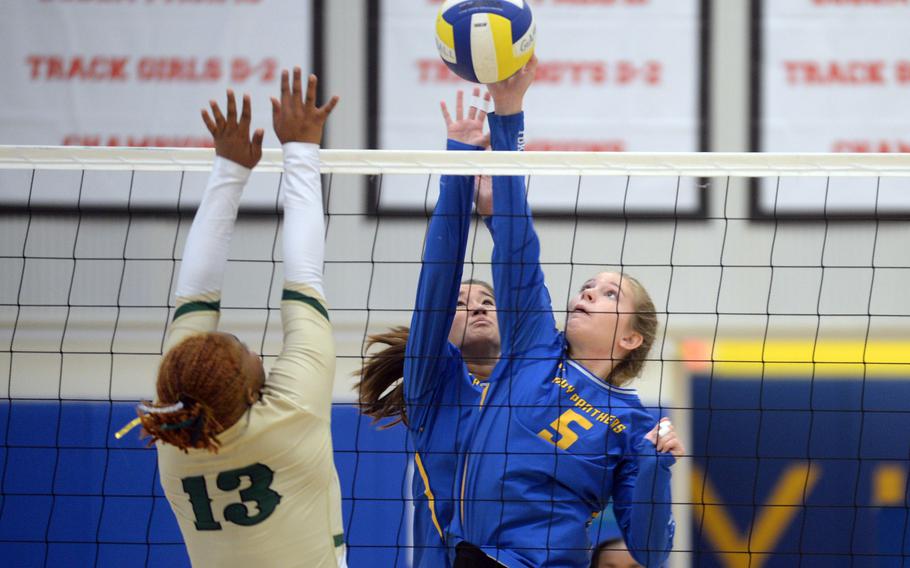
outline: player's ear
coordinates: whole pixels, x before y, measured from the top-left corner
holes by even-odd
[[[632,351],[640,346],[643,342],[643,337],[641,333],[633,330],[624,336],[620,338],[620,346],[627,351]]]

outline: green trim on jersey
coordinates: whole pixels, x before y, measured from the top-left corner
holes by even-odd
[[[176,310],[172,321],[189,313],[200,311],[213,311],[218,312],[220,309],[220,300],[212,302],[196,301],[187,303],[182,305]]]
[[[344,545],[344,537],[343,532],[339,534],[333,536],[334,545],[336,548],[340,546]]]
[[[330,321],[329,315],[325,307],[316,299],[312,297],[293,290],[285,289],[284,288],[282,296],[282,301],[299,301],[311,306],[323,316],[328,321]]]

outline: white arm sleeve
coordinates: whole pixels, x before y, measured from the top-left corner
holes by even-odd
[[[325,227],[320,172],[319,148],[317,144],[293,142],[283,144],[284,174],[282,181],[282,189],[284,200],[283,252],[285,280],[291,283],[307,284],[324,297],[323,282],[323,268],[325,245]]]
[[[232,161],[216,156],[208,183],[187,238],[176,288],[176,297],[182,298],[220,291],[227,262],[230,242],[236,219],[241,195],[251,170]]]

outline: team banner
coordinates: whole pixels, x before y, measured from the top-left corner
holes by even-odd
[[[766,567],[863,565],[868,566],[899,566],[910,552],[910,525],[907,521],[908,456],[910,437],[887,435],[910,428],[910,358],[906,341],[873,341],[861,338],[828,341],[814,340],[683,342],[691,373],[693,459],[691,485],[693,543],[698,554],[693,565],[710,568],[752,565]]]
[[[769,152],[910,152],[910,105],[906,104],[910,88],[910,34],[906,33],[910,15],[910,2],[880,1],[802,0],[754,0],[756,33],[755,65],[759,65],[756,118],[753,128],[753,150]],[[834,180],[788,178],[761,182],[753,213],[759,216],[778,215],[843,216],[872,215],[889,216],[910,214],[910,189],[906,181],[868,178]]]
[[[211,139],[198,114],[211,98],[223,105],[226,87],[251,94],[255,126],[266,128],[266,146],[279,144],[271,131],[269,97],[276,94],[282,68],[300,65],[306,73],[312,70],[312,2],[297,0],[229,0],[207,1],[153,0],[18,0],[0,4],[0,71],[3,77],[0,86],[0,144],[139,146],[211,146]]]
[[[657,151],[680,152],[700,150],[702,69],[701,50],[701,0],[620,0],[604,2],[558,0],[529,0],[537,27],[536,50],[540,63],[536,81],[526,96],[526,150],[577,151]],[[473,85],[451,72],[438,54],[434,43],[435,21],[442,0],[386,1],[380,1],[376,75],[378,104],[375,144],[382,149],[444,149],[445,128],[438,105],[443,99],[453,108],[455,90],[465,90],[468,103]],[[540,177],[533,180],[529,195],[536,213],[618,214],[623,212],[646,214],[698,214],[703,204],[695,181],[677,186],[676,179],[636,179],[629,189],[624,178],[583,180]],[[428,201],[426,180],[386,179],[378,197],[380,211],[424,209]]]

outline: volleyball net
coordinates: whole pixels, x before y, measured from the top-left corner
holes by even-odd
[[[327,228],[325,283],[338,349],[333,430],[351,566],[408,566],[412,551],[410,458],[403,427],[379,431],[357,413],[351,375],[363,364],[365,336],[410,321],[427,224],[442,174],[525,175],[542,249],[541,259],[558,322],[579,285],[599,270],[618,269],[639,278],[654,299],[661,325],[643,375],[635,382],[649,411],[671,416],[689,451],[673,468],[673,500],[678,529],[670,566],[902,565],[910,555],[910,521],[907,510],[910,426],[910,157],[895,155],[464,153],[329,150],[322,152]],[[134,417],[134,402],[152,396],[184,241],[212,162],[211,150],[0,147],[0,496],[0,551],[15,565],[188,565],[179,531],[157,480],[155,453],[133,435],[117,440],[113,434]],[[268,150],[245,190],[223,291],[221,326],[262,353],[267,368],[280,352],[280,154]],[[464,276],[490,280],[491,239],[482,223],[474,222]],[[607,519],[590,527],[593,542],[619,534]]]

